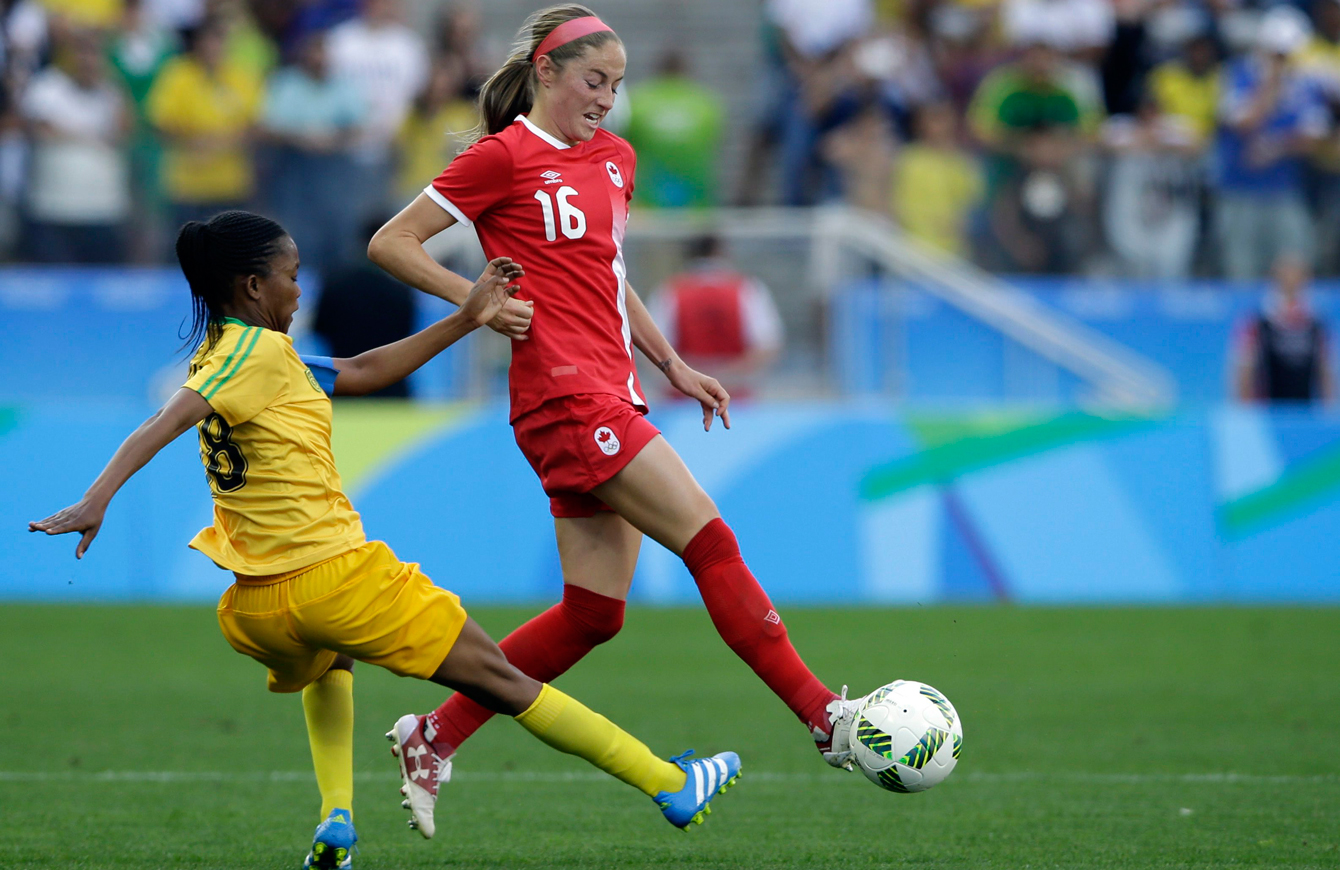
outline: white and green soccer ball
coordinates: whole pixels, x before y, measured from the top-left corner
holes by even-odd
[[[923,792],[941,782],[953,771],[961,751],[963,734],[962,723],[954,707],[942,693],[930,686],[914,681],[898,680],[874,691],[865,698],[852,719],[850,741],[854,759],[867,778],[884,789],[899,793]]]

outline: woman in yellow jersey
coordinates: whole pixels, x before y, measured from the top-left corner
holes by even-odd
[[[739,775],[739,758],[729,751],[711,758],[659,760],[640,742],[561,692],[521,674],[462,608],[457,596],[432,584],[416,564],[401,562],[385,543],[366,540],[359,516],[343,493],[331,453],[331,395],[367,394],[402,379],[469,332],[492,319],[512,295],[523,270],[507,257],[492,260],[458,311],[414,336],[346,360],[298,356],[287,333],[299,304],[298,247],[276,222],[236,210],[182,226],[175,248],[192,293],[194,319],[190,343],[199,342],[185,385],[125,441],[79,502],[29,527],[48,534],[82,533],[75,554],[80,559],[99,531],[107,506],[121,486],[171,441],[195,425],[214,503],[214,522],[189,544],[236,575],[217,608],[220,626],[231,646],[267,666],[270,691],[301,692],[322,805],[321,819],[304,867],[349,867],[355,836],[352,820],[352,670],[355,659],[455,689],[490,709],[511,715],[527,730],[556,749],[574,754],[652,796],[668,820],[682,828],[702,819],[711,799]],[[426,838],[433,836],[431,804],[450,769],[430,769],[421,731],[413,723],[388,733],[400,762],[410,820]]]

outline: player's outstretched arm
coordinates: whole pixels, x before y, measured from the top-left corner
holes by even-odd
[[[507,258],[496,258],[490,262],[456,312],[424,330],[399,341],[371,350],[352,358],[335,359],[331,362],[338,373],[335,383],[335,395],[363,395],[380,390],[405,378],[465,335],[493,319],[519,288],[515,283],[524,273],[520,265]]]
[[[214,412],[210,404],[193,390],[183,387],[158,411],[142,424],[123,442],[104,469],[79,502],[45,519],[29,523],[29,531],[56,535],[74,532],[82,533],[76,549],[76,558],[81,558],[99,531],[108,503],[123,484],[169,443]]]
[[[471,283],[467,279],[441,266],[422,247],[426,241],[457,222],[456,218],[430,199],[427,195],[421,194],[383,226],[370,241],[367,252],[369,259],[398,280],[419,290],[459,305],[463,304],[471,290]],[[492,329],[514,340],[526,340],[534,303],[511,299],[487,324]]]
[[[704,430],[710,432],[713,416],[719,416],[726,428],[730,428],[729,406],[730,396],[716,379],[690,368],[678,355],[658,327],[638,295],[630,285],[626,287],[626,301],[632,338],[636,347],[662,371],[675,389],[699,402],[703,412]]]

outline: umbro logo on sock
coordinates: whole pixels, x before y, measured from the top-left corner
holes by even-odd
[[[781,619],[775,610],[770,609],[764,618],[764,621],[774,624],[781,624]]]

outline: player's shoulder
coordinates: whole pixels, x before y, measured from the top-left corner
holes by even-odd
[[[483,136],[469,147],[487,150],[514,153],[524,148],[528,142],[523,125],[519,123],[513,122],[497,132]]]
[[[468,146],[456,159],[466,158],[466,164],[475,161],[486,161],[491,164],[515,163],[518,154],[523,152],[525,143],[517,133],[517,128],[521,125],[513,124],[498,132],[483,136]]]
[[[598,128],[593,139],[600,147],[614,150],[622,156],[631,159],[636,155],[632,145],[628,141],[614,133],[602,128]]]
[[[192,361],[192,366],[217,365],[235,371],[246,365],[263,365],[279,363],[291,347],[287,338],[281,333],[263,327],[248,325],[236,319],[229,318],[224,320],[216,338],[207,337],[199,347]]]

